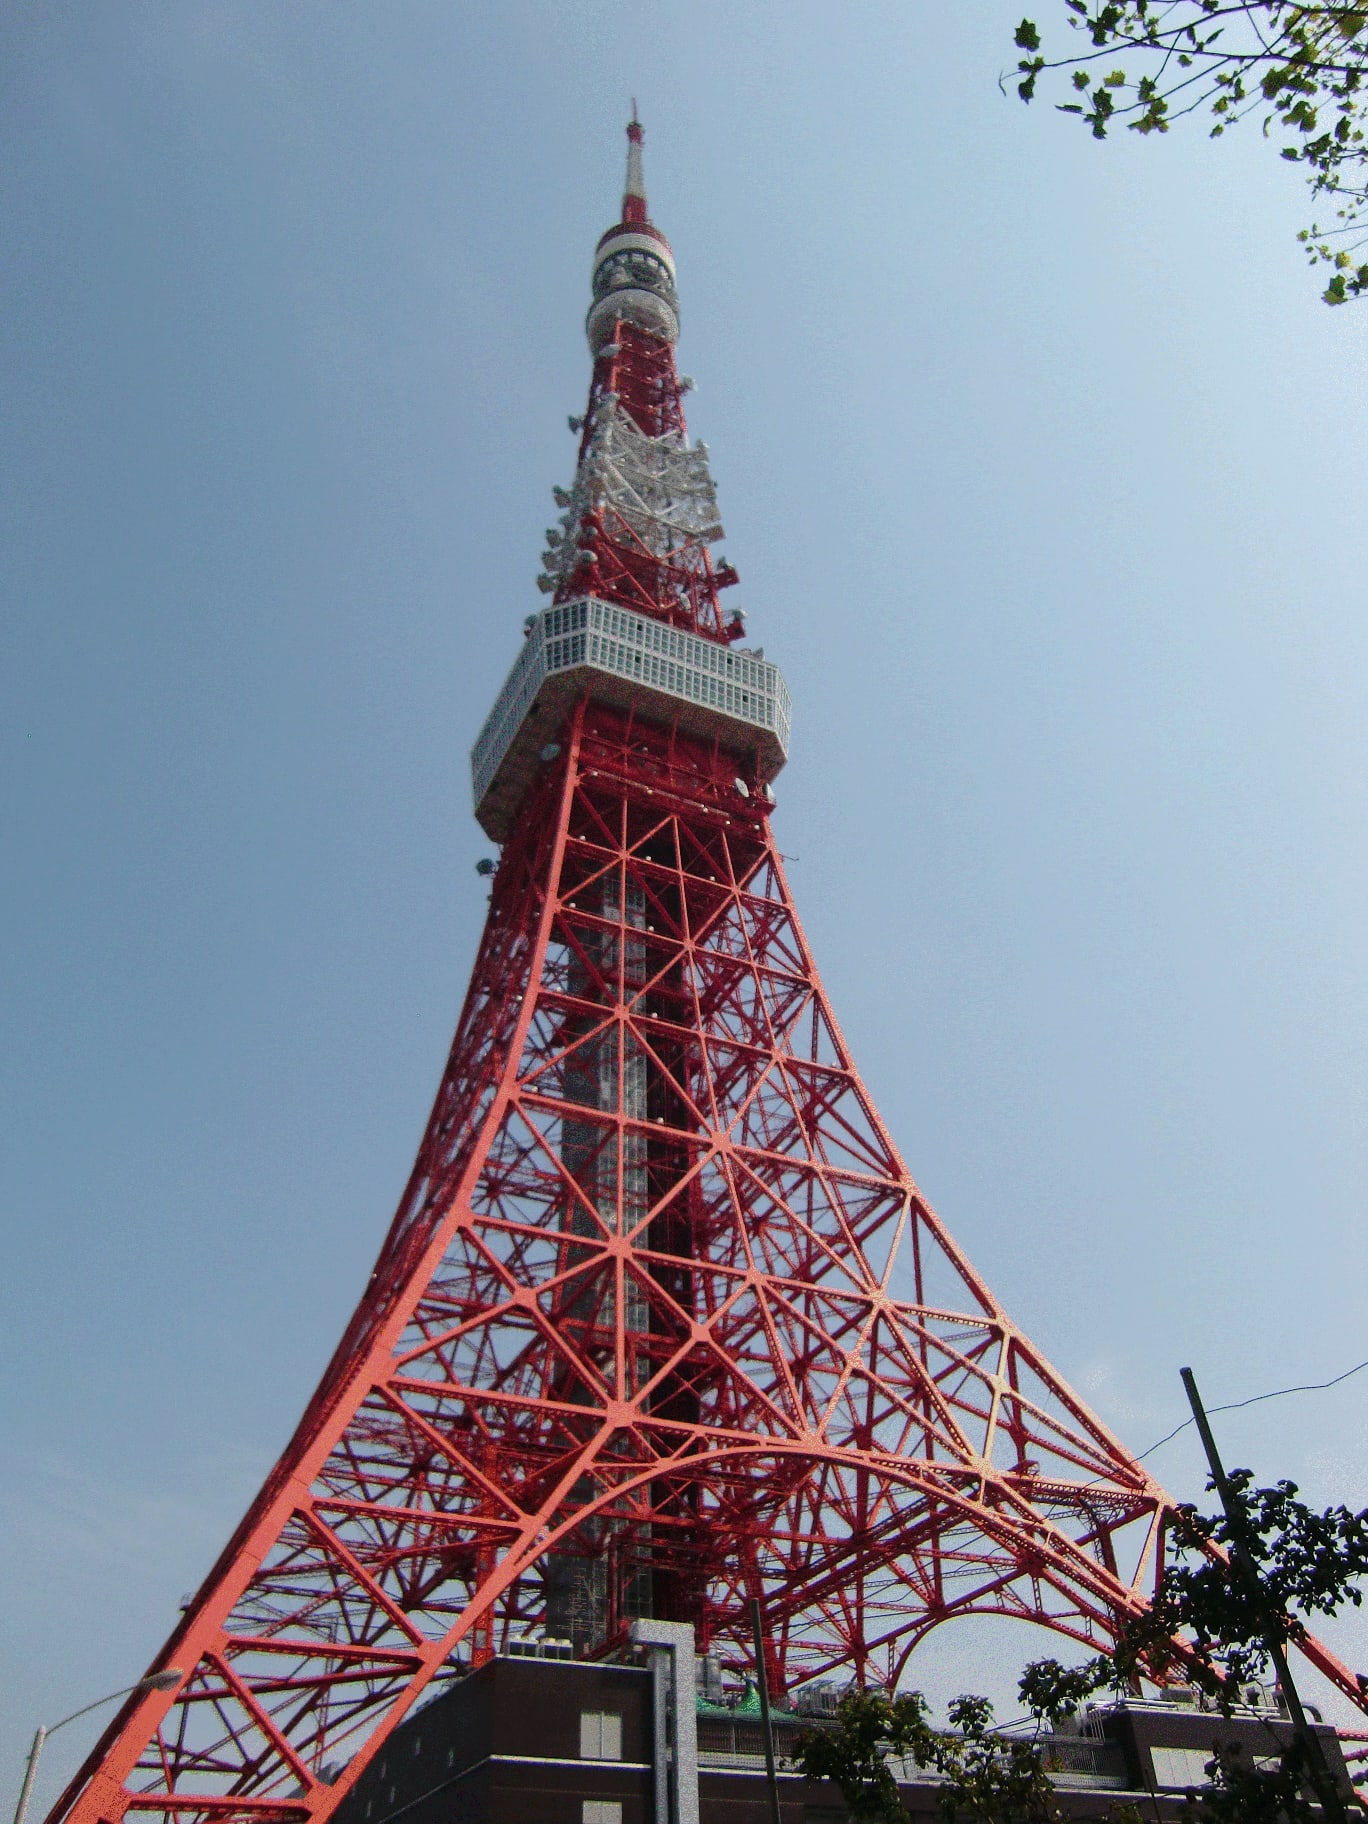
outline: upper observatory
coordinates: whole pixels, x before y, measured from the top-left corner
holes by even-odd
[[[613,338],[618,321],[626,321],[671,344],[677,341],[680,328],[674,257],[666,237],[648,219],[641,153],[643,130],[635,115],[628,127],[628,160],[621,221],[602,235],[595,252],[591,284],[592,300],[585,326],[590,348],[595,357]]]

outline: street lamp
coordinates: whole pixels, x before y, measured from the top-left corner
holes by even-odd
[[[145,1677],[132,1686],[110,1693],[64,1718],[50,1727],[40,1725],[36,1731],[29,1754],[25,1775],[14,1817],[14,1824],[23,1824],[44,1743],[51,1734],[91,1711],[117,1698],[154,1690],[169,1690],[179,1683],[183,1675],[179,1668],[167,1668]]]

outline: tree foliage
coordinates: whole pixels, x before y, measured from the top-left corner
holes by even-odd
[[[1315,220],[1299,234],[1311,262],[1332,268],[1323,298],[1334,305],[1368,293],[1368,4],[1299,4],[1281,0],[1064,0],[1068,24],[1079,36],[1066,54],[1047,56],[1037,24],[1024,18],[1016,31],[1018,95],[1029,103],[1042,77],[1068,77],[1068,99],[1058,104],[1102,140],[1118,122],[1141,134],[1166,133],[1175,121],[1197,112],[1208,116],[1212,138],[1254,114],[1285,159],[1303,166],[1312,195],[1333,212],[1326,229]]]
[[[923,1694],[853,1690],[842,1697],[835,1728],[812,1727],[799,1733],[794,1755],[808,1778],[831,1780],[839,1786],[854,1818],[869,1824],[907,1824],[898,1789],[899,1763],[908,1762],[941,1776],[940,1805],[947,1824],[1053,1824],[1062,1817],[1036,1745],[1028,1739],[1002,1737],[993,1731],[993,1709],[987,1698],[963,1694],[948,1705],[949,1731],[933,1727]]]
[[[795,1758],[808,1778],[834,1780],[860,1824],[906,1824],[898,1790],[899,1762],[910,1762],[941,1775],[940,1805],[947,1824],[1054,1824],[1060,1816],[1041,1750],[1044,1724],[1059,1725],[1106,1685],[1123,1690],[1143,1674],[1163,1680],[1178,1676],[1204,1687],[1228,1714],[1243,1683],[1269,1670],[1268,1636],[1293,1644],[1305,1631],[1301,1615],[1333,1615],[1345,1604],[1361,1606],[1368,1567],[1368,1513],[1337,1506],[1318,1513],[1301,1504],[1291,1481],[1260,1489],[1247,1469],[1227,1476],[1231,1513],[1211,1518],[1181,1507],[1174,1531],[1175,1559],[1167,1566],[1150,1610],[1123,1625],[1115,1651],[1073,1668],[1047,1658],[1026,1666],[1018,1694],[1036,1722],[1035,1738],[996,1734],[991,1704],[983,1697],[958,1696],[949,1707],[949,1731],[934,1728],[923,1694],[853,1690],[841,1700],[835,1727],[809,1727],[796,1738]],[[1212,1784],[1187,1799],[1187,1816],[1197,1824],[1299,1824],[1318,1816],[1305,1795],[1320,1776],[1295,1741],[1255,1763],[1234,1746],[1217,1752],[1206,1771]],[[1242,1551],[1255,1578],[1231,1574],[1231,1551]]]
[[[1333,1616],[1343,1605],[1362,1606],[1361,1580],[1368,1574],[1368,1509],[1356,1514],[1342,1505],[1317,1513],[1298,1500],[1297,1484],[1284,1480],[1271,1487],[1256,1488],[1251,1472],[1240,1468],[1227,1477],[1233,1512],[1206,1518],[1189,1505],[1179,1508],[1175,1542],[1178,1554],[1166,1568],[1150,1610],[1125,1625],[1114,1660],[1126,1677],[1144,1668],[1163,1673],[1175,1665],[1175,1640],[1184,1642],[1187,1675],[1225,1705],[1241,1682],[1265,1675],[1270,1664],[1266,1641],[1270,1629],[1281,1643],[1295,1643],[1306,1631],[1301,1615]],[[1231,1574],[1229,1554],[1242,1548],[1255,1580]]]
[[[1319,1824],[1325,1814],[1307,1797],[1321,1776],[1319,1769],[1309,1766],[1303,1745],[1295,1739],[1285,1743],[1275,1736],[1269,1745],[1279,1750],[1252,1760],[1238,1742],[1218,1747],[1204,1769],[1209,1785],[1188,1792],[1182,1814],[1186,1824]],[[1126,1656],[1100,1656],[1081,1667],[1066,1668],[1053,1659],[1035,1661],[1025,1669],[1019,1685],[1020,1696],[1038,1719],[1058,1724],[1077,1711],[1085,1699],[1108,1684],[1120,1687],[1130,1680],[1118,1660]],[[1230,1685],[1221,1688],[1228,1710]]]
[[[1315,1780],[1314,1771],[1308,1767],[1302,1746],[1294,1741],[1270,1762],[1261,1757],[1257,1765],[1237,1743],[1219,1748],[1205,1770],[1212,1783],[1200,1792],[1189,1795],[1183,1812],[1191,1824],[1320,1824],[1326,1815],[1322,1806],[1314,1805],[1307,1795]]]

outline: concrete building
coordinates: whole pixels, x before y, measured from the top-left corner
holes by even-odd
[[[529,1645],[525,1651],[501,1656],[457,1678],[393,1732],[383,1752],[337,1811],[337,1824],[666,1824],[657,1811],[657,1790],[672,1756],[671,1743],[659,1741],[651,1665],[576,1660],[566,1647]],[[1103,1820],[1127,1803],[1156,1824],[1178,1819],[1186,1788],[1203,1785],[1205,1764],[1218,1744],[1236,1743],[1253,1759],[1277,1755],[1290,1734],[1284,1716],[1272,1706],[1240,1708],[1231,1718],[1168,1698],[1101,1705],[1081,1720],[1076,1733],[1043,1736],[1041,1747],[1063,1812],[1072,1819]],[[762,1726],[753,1693],[720,1692],[714,1670],[703,1661],[696,1702],[697,1816],[701,1824],[770,1824]],[[782,1711],[774,1718],[781,1824],[847,1824],[848,1809],[838,1788],[806,1780],[786,1762],[796,1731],[820,1718]],[[932,1824],[939,1816],[936,1779],[910,1767],[901,1787],[912,1824]],[[1319,1727],[1331,1766],[1349,1791],[1344,1759],[1334,1729]],[[679,1816],[688,1824],[689,1795],[683,1793]]]

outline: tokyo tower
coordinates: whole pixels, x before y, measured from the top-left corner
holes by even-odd
[[[739,1667],[750,1659],[749,1600],[760,1599],[776,1682],[789,1689],[821,1675],[895,1684],[931,1628],[968,1613],[1022,1618],[1098,1648],[1145,1602],[1162,1568],[1173,1502],[1014,1325],[919,1192],[857,1073],[809,952],[771,832],[772,788],[790,745],[790,704],[783,678],[724,604],[737,572],[711,553],[722,532],[707,448],[686,433],[674,255],[647,213],[637,121],[631,122],[622,217],[597,243],[587,324],[593,371],[575,467],[542,561],[544,597],[472,753],[476,818],[500,851],[470,988],[416,1165],[361,1301],[285,1452],[152,1667],[181,1669],[177,1688],[135,1692],[58,1804],[53,1819],[292,1823],[327,1818],[424,1689],[539,1629],[594,1657],[624,1648],[635,1617],[692,1622],[699,1647]],[[1307,1657],[1357,1702],[1354,1676],[1314,1640]]]

